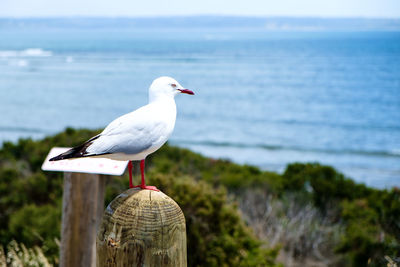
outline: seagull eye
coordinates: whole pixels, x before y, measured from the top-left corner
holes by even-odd
[[[177,85],[175,84],[171,84],[172,87],[177,87]]]

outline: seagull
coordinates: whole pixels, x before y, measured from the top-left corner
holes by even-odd
[[[100,134],[93,137],[84,143],[50,159],[50,161],[54,161],[86,157],[96,157],[107,158],[115,160],[128,161],[129,183],[130,188],[138,188],[159,191],[155,186],[146,186],[144,171],[146,157],[160,148],[169,138],[174,128],[176,119],[176,106],[174,98],[179,93],[194,95],[193,91],[183,88],[174,78],[162,76],[154,80],[149,88],[149,103],[141,107],[134,111],[121,116],[110,123]],[[141,184],[137,186],[133,186],[132,179],[132,172],[133,166],[132,161],[140,161],[141,177]]]

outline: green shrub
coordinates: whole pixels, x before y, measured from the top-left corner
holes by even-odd
[[[164,175],[152,173],[150,181],[177,202],[183,211],[186,219],[187,229],[188,251],[188,266],[275,266],[274,260],[277,254],[278,250],[271,250],[262,249],[261,242],[256,239],[252,232],[242,221],[235,205],[229,203],[227,197],[226,190],[222,187],[218,188],[214,188],[202,181],[196,182],[192,179],[188,177],[184,178],[179,178],[169,175]]]
[[[239,215],[235,206],[228,200],[224,187],[232,198],[241,198],[243,192],[250,190],[261,190],[273,198],[284,199],[294,193],[307,204],[311,203],[335,223],[343,224],[345,231],[337,251],[345,255],[350,263],[356,266],[367,262],[371,265],[379,266],[386,254],[393,259],[398,259],[400,248],[400,190],[395,188],[390,191],[374,189],[358,184],[339,173],[331,167],[315,163],[303,164],[297,163],[289,165],[283,175],[261,170],[252,166],[243,166],[224,160],[210,159],[185,149],[164,145],[160,150],[148,157],[146,167],[149,179],[178,202],[184,211],[188,225],[189,259],[191,266],[222,266],[226,264],[232,266],[266,266],[274,264],[276,250],[263,250],[261,244],[244,224]],[[19,243],[42,247],[44,252],[52,259],[51,263],[56,264],[57,252],[55,240],[59,235],[63,174],[55,172],[42,172],[39,168],[52,146],[75,146],[95,135],[100,131],[67,129],[63,132],[36,142],[30,139],[22,139],[15,143],[6,142],[0,150],[0,244],[6,247],[14,238]],[[128,187],[128,177],[126,173],[123,177],[111,177],[106,188],[106,204]]]
[[[52,258],[53,262],[58,256],[58,246],[55,240],[60,236],[61,207],[56,205],[50,205],[50,204],[38,206],[32,204],[28,204],[17,210],[10,216],[8,230],[11,238],[18,240],[23,240],[25,245],[29,247],[40,246],[44,253]]]
[[[400,253],[400,226],[399,222],[400,214],[400,190],[395,188],[390,191],[373,189],[361,184],[357,184],[332,168],[332,167],[315,164],[306,164],[296,163],[289,165],[284,174],[284,188],[291,191],[300,191],[309,196],[317,207],[324,213],[331,212],[335,219],[344,223],[345,227],[345,233],[340,244],[337,248],[337,252],[345,254],[353,266],[376,266],[382,266],[385,261],[383,256],[387,255],[394,258],[398,257]]]
[[[387,255],[396,257],[396,252],[400,248],[393,236],[386,234],[379,222],[379,216],[376,210],[368,206],[368,201],[365,199],[358,199],[354,201],[344,201],[342,204],[342,217],[347,223],[345,234],[342,238],[341,244],[338,246],[337,251],[348,254],[353,266],[382,266],[385,262],[383,256]]]
[[[166,145],[156,157],[147,161],[153,182],[177,200],[184,210],[188,224],[187,229],[189,246],[188,257],[191,266],[273,266],[277,250],[267,250],[262,248],[261,244],[244,224],[237,211],[236,207],[228,203],[226,192],[222,187],[221,179],[227,184],[231,183],[228,178],[222,179],[218,178],[220,168],[232,169],[231,172],[241,172],[240,165],[235,165],[231,168],[229,162],[211,160],[185,149],[180,149]],[[99,131],[77,130],[69,128],[64,132],[40,141],[33,141],[29,139],[20,139],[17,144],[6,142],[0,151],[0,243],[5,247],[14,239],[19,243],[24,243],[29,247],[40,246],[52,264],[57,264],[58,248],[55,240],[59,239],[60,233],[62,190],[62,173],[52,172],[43,172],[39,169],[45,157],[52,146],[76,146],[94,135]],[[128,187],[128,177],[126,173],[123,177],[111,177],[106,188],[106,203],[110,202],[117,195]],[[195,182],[195,180],[201,180],[204,174],[221,186],[220,190],[214,190],[203,181]],[[243,172],[242,178],[252,172],[260,176],[261,172],[253,167],[249,167]],[[186,178],[172,179],[176,173],[180,177],[185,173],[191,176]]]

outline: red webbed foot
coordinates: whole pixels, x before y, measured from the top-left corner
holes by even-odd
[[[137,186],[132,187],[135,188],[139,188],[143,190],[151,190],[159,192],[161,191],[154,186],[141,185],[137,185]]]

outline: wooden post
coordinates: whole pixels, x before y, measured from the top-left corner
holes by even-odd
[[[126,191],[115,198],[109,205],[104,213],[101,225],[98,232],[97,239],[97,266],[142,266],[187,267],[186,242],[186,228],[184,216],[180,208],[173,200],[163,193],[150,190],[141,190],[134,188]]]
[[[64,180],[63,202],[62,225],[61,235],[60,258],[60,267],[91,267],[96,266],[95,242],[97,229],[104,209],[104,199],[105,175],[80,173],[64,173]]]

